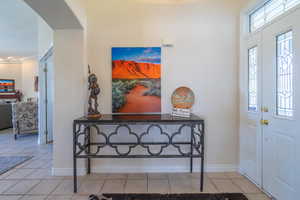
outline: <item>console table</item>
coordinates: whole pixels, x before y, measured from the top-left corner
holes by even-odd
[[[87,173],[91,173],[91,159],[96,158],[190,158],[190,172],[193,173],[193,158],[200,158],[201,162],[200,167],[200,191],[203,191],[204,155],[204,120],[195,115],[191,115],[189,118],[175,117],[168,114],[129,114],[123,115],[105,114],[100,118],[96,119],[92,119],[84,117],[74,120],[73,125],[73,161],[74,191],[75,194],[77,191],[77,159],[87,159]],[[124,131],[120,131],[124,128],[132,138],[134,138],[132,142],[126,142],[114,141],[112,138],[124,135]],[[164,140],[154,141],[146,141],[145,138],[153,133],[153,128],[159,131],[160,136],[165,138]],[[142,132],[138,133],[132,131],[132,126],[136,125],[145,125],[146,129]],[[114,125],[114,131],[105,133],[101,130],[103,125]],[[166,132],[163,125],[172,125],[176,126],[176,130],[169,133]],[[93,134],[101,136],[103,141],[99,142],[92,142],[92,136]],[[106,154],[101,151],[104,148],[111,148],[110,154]],[[138,151],[138,153],[132,151],[137,147],[142,148],[144,152]],[[172,153],[165,153],[166,149],[174,147]],[[118,148],[126,146],[128,150],[122,151]],[[153,147],[157,147],[154,152]],[[186,140],[182,139],[183,136]]]

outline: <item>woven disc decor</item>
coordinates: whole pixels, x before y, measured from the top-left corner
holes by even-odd
[[[190,88],[186,87],[178,87],[173,93],[171,99],[172,104],[174,108],[186,109],[190,109],[193,105],[195,100],[195,96],[193,92]]]

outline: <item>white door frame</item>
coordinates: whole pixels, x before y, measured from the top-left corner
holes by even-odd
[[[52,124],[48,124],[48,112],[52,112],[53,114],[53,107],[51,111],[48,110],[48,106],[47,105],[49,101],[48,100],[48,87],[52,87],[52,91],[54,86],[52,85],[47,85],[47,71],[45,71],[45,66],[44,67],[45,61],[50,58],[49,57],[53,56],[53,46],[51,46],[39,61],[39,99],[38,103],[39,111],[39,144],[47,144],[52,142],[53,141],[48,141],[48,129],[51,125],[53,129],[53,122]],[[48,70],[47,66],[46,70]]]

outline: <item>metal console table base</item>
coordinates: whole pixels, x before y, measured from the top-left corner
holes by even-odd
[[[201,162],[200,167],[200,191],[203,191],[204,177],[204,125],[204,120],[195,115],[193,115],[189,118],[174,117],[169,114],[141,115],[135,115],[131,114],[125,115],[119,115],[107,114],[98,119],[91,119],[84,117],[74,120],[73,125],[73,161],[74,193],[77,193],[77,159],[87,159],[87,173],[91,174],[91,159],[94,158],[190,158],[190,172],[193,173],[193,158],[200,158]],[[129,134],[135,138],[135,142],[113,142],[112,137],[120,135],[120,128],[124,128],[128,130]],[[150,134],[150,130],[155,127],[159,130],[161,135],[167,139],[163,142],[147,142],[144,138]],[[190,141],[178,141],[174,138],[182,134],[182,130],[186,127],[190,129]],[[148,126],[145,132],[138,134],[132,131],[130,125],[146,125]],[[174,133],[166,133],[161,125],[179,125],[179,127]],[[102,125],[115,125],[116,127],[114,131],[110,133],[105,133],[101,131],[99,127]],[[104,141],[98,142],[93,142],[91,137],[92,135],[92,129],[94,129],[97,135],[103,136]],[[171,146],[176,148],[178,154],[163,154],[163,150]],[[112,154],[101,154],[101,149],[106,147],[110,147],[116,153]],[[131,151],[138,146],[146,150],[144,154],[135,154]],[[160,150],[155,152],[151,151],[151,147],[160,145]],[[119,147],[124,146],[128,147],[128,151],[122,153],[119,149]],[[184,152],[181,148],[189,146],[189,152]]]

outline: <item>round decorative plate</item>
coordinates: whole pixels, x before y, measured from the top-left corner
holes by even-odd
[[[193,92],[190,88],[186,87],[179,87],[174,91],[172,95],[171,100],[173,107],[178,108],[185,109],[189,109],[193,106],[195,99],[194,93]]]

